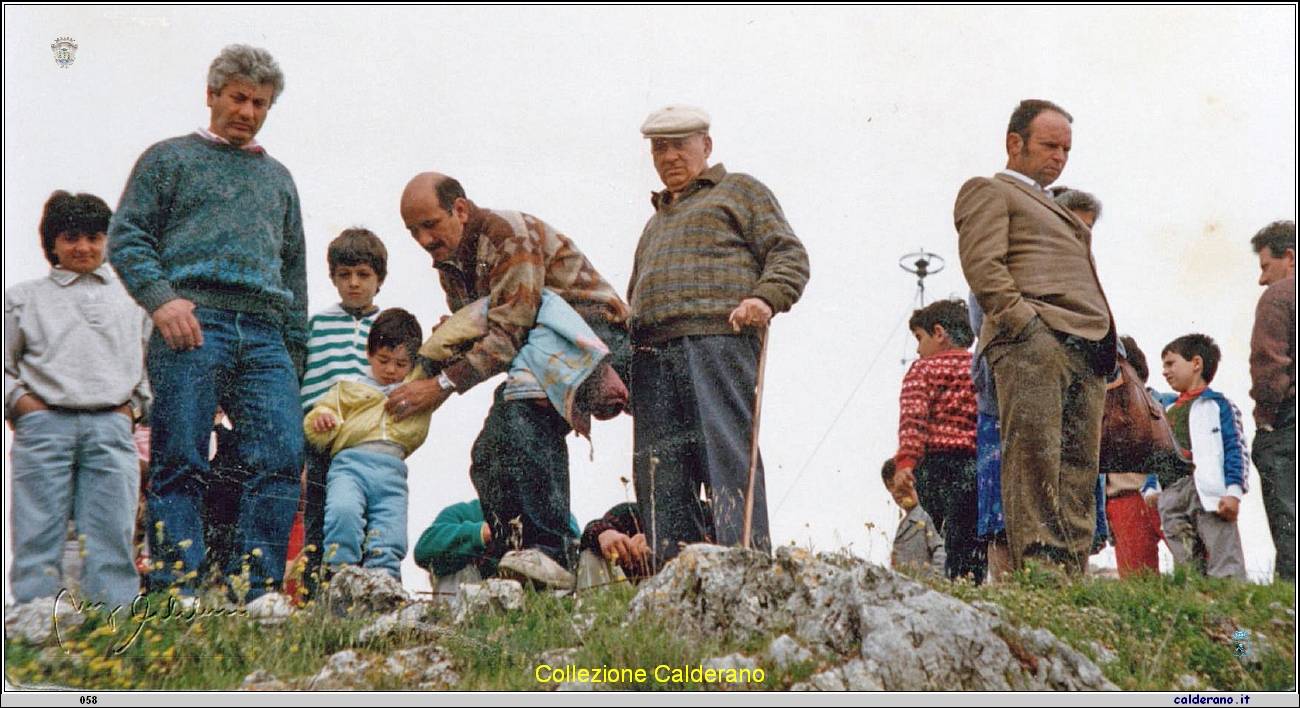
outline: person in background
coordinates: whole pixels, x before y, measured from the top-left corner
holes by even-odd
[[[612,507],[600,518],[592,521],[585,527],[580,542],[578,590],[620,582],[637,582],[651,575],[650,560],[650,551],[638,504],[625,502]]]
[[[921,505],[911,479],[897,473],[895,459],[889,459],[883,464],[881,473],[884,484],[904,514],[897,529],[891,554],[891,568],[898,570],[910,569],[932,573],[938,577],[945,573],[946,557],[944,541],[939,529],[931,517]]]
[[[1159,514],[1154,507],[1154,502],[1144,498],[1145,490],[1154,488],[1155,481],[1154,474],[1131,470],[1103,470],[1105,477],[1106,515],[1114,542],[1117,567],[1120,577],[1125,578],[1144,572],[1154,574],[1159,572],[1158,544],[1162,537]],[[1148,380],[1149,370],[1144,353],[1132,337],[1126,335],[1121,338],[1126,357],[1144,384]]]
[[[1274,571],[1278,579],[1295,582],[1297,474],[1296,455],[1296,284],[1295,280],[1296,226],[1293,220],[1274,222],[1260,230],[1250,242],[1258,256],[1261,273],[1258,283],[1266,288],[1257,304],[1251,340],[1250,365],[1256,434],[1252,448],[1253,459],[1259,471],[1265,509],[1276,550]]]
[[[415,546],[413,554],[415,563],[428,571],[435,598],[446,599],[455,595],[460,585],[475,583],[497,575],[498,557],[491,552],[492,526],[486,522],[480,502],[475,499],[448,506],[439,512],[432,523],[421,535]],[[577,537],[579,531],[576,519],[570,514],[569,525],[573,536]]]

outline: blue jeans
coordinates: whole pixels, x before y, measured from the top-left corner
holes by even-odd
[[[396,456],[364,449],[345,449],[333,458],[328,471],[324,522],[325,544],[324,560],[328,565],[352,564],[386,571],[401,582],[401,563],[407,552],[407,507],[408,503],[407,468],[404,461]]]
[[[134,565],[133,540],[139,488],[139,469],[129,418],[117,412],[79,412],[64,408],[29,412],[16,420],[12,447],[11,528],[14,554],[10,574],[10,589],[19,604],[41,597],[54,597],[63,585],[60,564],[69,515],[74,519],[79,537],[84,537],[84,581],[79,596],[108,603],[109,610],[120,605],[128,608],[139,592],[140,579]]]
[[[288,538],[298,502],[304,440],[296,372],[284,344],[278,324],[259,316],[198,306],[194,312],[203,330],[204,345],[184,353],[171,350],[156,329],[148,347],[148,368],[155,399],[152,415],[151,483],[147,498],[151,545],[155,566],[148,579],[151,590],[177,585],[183,593],[192,593],[206,553],[200,509],[209,470],[210,433],[218,404],[233,423],[237,464],[247,472],[247,484],[241,497],[233,545],[238,555],[225,570],[229,574],[239,574],[245,562],[249,567],[250,599],[277,588],[283,577]]]

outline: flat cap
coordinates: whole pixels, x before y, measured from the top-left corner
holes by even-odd
[[[645,138],[670,138],[683,137],[698,133],[707,133],[711,120],[709,114],[701,108],[687,105],[670,105],[650,113],[640,128]]]

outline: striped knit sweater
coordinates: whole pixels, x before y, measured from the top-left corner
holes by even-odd
[[[346,312],[340,302],[312,316],[307,351],[306,369],[301,390],[301,400],[304,412],[309,412],[317,400],[336,382],[358,376],[369,376],[370,370],[366,349],[369,332],[373,321],[379,312],[378,308],[358,318]]]
[[[669,202],[666,191],[651,198],[657,210],[645,226],[637,248],[628,293],[632,311],[631,330],[637,344],[655,344],[684,336],[733,334],[727,318],[743,299],[756,296],[769,304],[774,313],[787,312],[799,298],[809,278],[808,253],[787,222],[777,200],[763,184],[749,175],[727,172],[720,163],[702,173],[676,200]]]
[[[972,356],[967,350],[947,350],[915,361],[903,379],[900,401],[899,446],[895,461],[899,468],[914,468],[928,453],[952,453],[976,455],[977,407],[970,373]]]
[[[141,306],[150,312],[178,296],[201,306],[265,316],[280,324],[285,344],[297,367],[301,367],[307,339],[305,241],[299,199],[290,171],[270,156],[216,143],[192,134],[155,143],[137,160],[107,234],[110,260],[122,283]]]

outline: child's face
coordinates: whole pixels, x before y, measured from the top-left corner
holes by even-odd
[[[918,356],[924,358],[932,355],[944,350],[947,346],[947,338],[942,326],[936,326],[934,333],[927,332],[923,329],[919,328],[913,328],[912,332],[918,343],[917,350]]]
[[[1202,361],[1200,356],[1195,356],[1189,361],[1176,352],[1170,351],[1163,354],[1162,358],[1163,372],[1164,377],[1174,391],[1181,393],[1201,387],[1205,385],[1201,377]]]
[[[381,282],[371,265],[363,264],[359,265],[336,265],[330,280],[335,284],[344,307],[350,309],[361,309],[370,307],[375,296],[379,289]]]
[[[405,346],[391,347],[383,346],[368,354],[368,358],[372,372],[372,377],[382,385],[389,385],[401,382],[411,370],[412,366],[411,358],[408,350]]]
[[[91,234],[63,232],[56,235],[54,242],[54,254],[61,268],[80,274],[90,273],[103,264],[106,239],[104,232]]]

